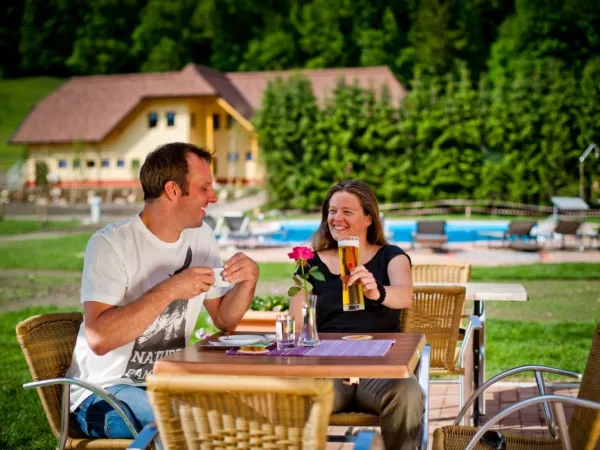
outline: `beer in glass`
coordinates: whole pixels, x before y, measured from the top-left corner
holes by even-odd
[[[360,265],[359,248],[359,242],[358,237],[348,237],[338,242],[338,249],[341,271],[341,277],[343,289],[343,311],[350,311],[365,310],[362,284],[358,281],[349,286],[347,285],[351,270]]]

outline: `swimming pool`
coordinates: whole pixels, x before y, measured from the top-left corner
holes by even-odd
[[[446,230],[449,242],[470,242],[482,240],[488,240],[489,238],[478,234],[481,232],[503,232],[507,230],[509,221],[480,221],[457,220],[446,222]],[[319,220],[290,220],[281,222],[281,231],[269,236],[269,240],[289,245],[294,245],[307,242],[316,230],[319,224]],[[386,233],[388,234],[388,239],[394,242],[410,242],[412,234],[416,229],[416,221],[412,220],[396,219],[387,219],[385,222]]]

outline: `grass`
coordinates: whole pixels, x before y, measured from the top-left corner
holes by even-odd
[[[0,236],[23,234],[44,231],[50,231],[71,229],[79,225],[81,223],[77,220],[55,221],[51,221],[43,223],[33,220],[0,220]]]
[[[0,245],[0,250],[4,256],[0,260],[0,268],[5,269],[53,270],[63,270],[80,271],[83,267],[83,255],[91,233],[86,233],[57,238],[38,239],[25,241],[6,242]]]
[[[13,276],[0,276],[0,312],[4,309],[18,309],[14,307],[27,301],[39,299],[46,301],[64,293],[65,290],[75,291],[78,289],[72,289],[73,285],[79,286],[81,277],[78,275],[64,275],[60,276],[40,275],[33,275]]]
[[[589,321],[582,323],[563,322],[549,323],[510,321],[495,319],[486,322],[486,378],[490,377],[509,368],[527,364],[541,364],[582,373],[586,363],[591,344],[591,338],[597,323]],[[529,378],[533,376],[529,373],[518,378]],[[556,379],[560,377],[552,375],[546,379]]]
[[[2,100],[2,108],[0,108],[0,170],[4,170],[9,168],[20,159],[24,157],[25,146],[13,145],[8,144],[9,140],[35,104],[63,83],[62,79],[46,77],[35,77],[10,80],[0,80],[0,97]]]
[[[489,267],[472,267],[471,276],[471,281],[486,281],[495,282],[533,280],[600,280],[600,263],[548,263],[544,264],[534,264],[507,266]]]
[[[0,373],[0,416],[4,422],[0,428],[0,448],[8,450],[35,449],[49,449],[55,447],[56,441],[52,435],[36,391],[23,389],[22,384],[32,380],[15,335],[15,325],[30,316],[60,310],[54,307],[46,307],[44,308],[26,309],[0,315],[0,357],[3,369]]]

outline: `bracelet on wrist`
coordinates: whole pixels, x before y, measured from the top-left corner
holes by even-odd
[[[367,297],[366,296],[367,299],[375,304],[381,304],[385,301],[386,295],[386,291],[384,286],[378,281],[376,281],[377,288],[379,292],[380,295],[379,299],[374,300]]]

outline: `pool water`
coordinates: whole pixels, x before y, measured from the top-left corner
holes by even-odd
[[[481,232],[503,232],[507,230],[509,221],[467,221],[458,220],[454,221],[447,221],[446,226],[446,231],[449,242],[470,242],[491,239],[480,235]],[[316,220],[289,220],[281,222],[281,232],[270,236],[269,240],[280,242],[283,244],[299,244],[307,242],[318,227],[320,221]],[[389,219],[385,221],[385,227],[389,240],[395,242],[410,242],[412,233],[416,231],[416,221],[412,220]]]

